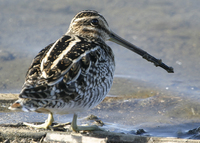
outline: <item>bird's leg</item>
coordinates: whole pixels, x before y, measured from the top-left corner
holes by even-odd
[[[23,124],[29,126],[29,127],[40,128],[44,128],[45,129],[50,128],[50,127],[54,120],[53,115],[52,113],[49,113],[48,118],[45,122],[46,123],[44,123],[40,125],[36,125],[24,122]]]
[[[97,125],[87,126],[77,126],[77,114],[74,114],[73,119],[71,125],[72,130],[76,132],[83,131],[91,131],[98,130],[102,130],[104,129],[100,129]]]

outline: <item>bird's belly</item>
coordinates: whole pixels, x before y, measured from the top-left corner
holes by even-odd
[[[57,104],[53,107],[55,108],[48,107],[51,112],[57,114],[68,114],[82,112],[92,108],[98,105],[105,97],[109,91],[111,87],[113,79],[113,78],[108,79],[107,77],[105,80],[98,83],[93,84],[93,86],[86,86],[85,89],[87,90],[82,90],[78,88],[76,88],[78,94],[75,98],[68,101],[64,101],[64,100],[57,101]],[[97,84],[99,85],[94,85]]]
[[[69,99],[70,95],[63,95],[63,96],[62,100],[57,101],[57,104],[54,103],[54,108],[49,107],[49,109],[52,113],[61,114],[69,114],[73,113],[82,112],[92,108],[98,105],[105,97],[109,91],[112,85],[114,72],[114,66],[110,65],[109,70],[99,70],[99,69],[95,71],[94,69],[86,75],[82,75],[82,77],[77,80],[73,85],[74,90],[75,89],[74,93],[71,94],[74,95],[70,97],[73,97]]]

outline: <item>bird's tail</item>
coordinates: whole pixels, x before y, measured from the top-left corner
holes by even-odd
[[[22,98],[19,99],[12,104],[8,109],[13,110],[21,110],[26,112],[30,112],[29,111],[28,109],[24,107],[24,103],[25,101],[24,100],[26,99],[20,99]]]
[[[8,109],[13,110],[22,110],[22,104],[21,99],[19,99],[13,103]]]

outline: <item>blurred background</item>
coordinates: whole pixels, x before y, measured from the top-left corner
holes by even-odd
[[[25,79],[26,72],[30,65],[32,60],[39,51],[62,36],[67,30],[71,20],[79,11],[88,9],[95,10],[102,14],[109,24],[111,29],[120,36],[141,48],[157,58],[162,60],[165,64],[174,68],[175,73],[168,73],[162,69],[153,65],[134,53],[120,46],[110,42],[106,42],[113,50],[115,54],[116,64],[115,79],[111,90],[106,100],[95,108],[85,113],[80,114],[80,121],[85,122],[84,117],[90,114],[94,114],[100,117],[106,124],[105,128],[116,132],[135,133],[135,130],[142,128],[146,131],[145,135],[164,136],[172,136],[186,138],[199,138],[197,133],[188,134],[188,130],[199,127],[200,123],[200,106],[199,108],[200,100],[200,80],[199,76],[200,66],[200,26],[199,22],[200,17],[199,0],[162,0],[139,0],[126,1],[114,0],[98,0],[94,1],[90,0],[81,1],[67,0],[37,0],[33,1],[25,0],[12,0],[8,1],[4,0],[0,0],[0,93],[19,93]],[[47,116],[35,113],[0,113],[4,115],[0,117],[0,123],[11,122],[30,121],[43,121]],[[72,115],[56,115],[56,121],[64,122],[71,121]],[[32,120],[31,116],[39,117]],[[18,119],[12,119],[19,115]]]

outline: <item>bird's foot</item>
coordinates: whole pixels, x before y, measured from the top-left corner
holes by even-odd
[[[50,128],[51,129],[50,125],[52,125],[46,122],[42,124],[38,125],[33,124],[25,122],[23,122],[23,124],[29,127],[31,127],[41,129],[46,129]]]
[[[49,113],[48,119],[45,121],[45,123],[39,125],[35,125],[30,123],[24,122],[23,124],[30,127],[36,128],[40,128],[41,130],[41,128],[46,129],[50,128],[52,131],[52,127],[51,126],[54,120],[52,113]]]
[[[73,119],[71,125],[71,130],[75,132],[84,131],[103,131],[105,130],[100,128],[96,125],[86,126],[77,126],[77,116],[78,115],[74,114]]]

